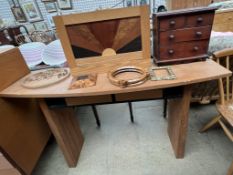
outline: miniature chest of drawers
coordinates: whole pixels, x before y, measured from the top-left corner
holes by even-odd
[[[213,21],[216,8],[211,7],[205,7],[203,8],[197,8],[180,10],[153,14],[153,32],[154,40],[153,38],[154,57],[154,61],[159,65],[190,62],[188,61],[202,60],[208,57],[207,53],[208,49],[209,40],[212,28]]]

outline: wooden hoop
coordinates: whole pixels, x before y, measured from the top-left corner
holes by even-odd
[[[121,67],[111,71],[108,74],[108,78],[113,85],[119,86],[123,88],[130,86],[133,86],[138,85],[143,83],[147,80],[149,75],[146,71],[139,67],[133,66],[124,66],[126,67]],[[117,75],[125,72],[135,72],[141,74],[141,77],[139,78],[127,80],[120,79],[116,78]]]

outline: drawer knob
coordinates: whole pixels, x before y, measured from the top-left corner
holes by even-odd
[[[202,32],[196,32],[196,36],[199,37],[203,36],[202,35]]]
[[[174,54],[174,50],[173,49],[169,49],[171,50],[168,50],[168,52],[170,55]]]
[[[173,26],[177,23],[173,20],[171,21],[170,22],[170,26]]]
[[[171,39],[171,40],[175,38],[175,37],[172,33],[170,36],[169,34],[169,39]]]
[[[203,22],[203,18],[202,17],[198,17],[197,20],[198,24],[199,23]]]
[[[199,49],[199,47],[198,46],[194,46],[193,49],[194,51],[198,51]]]

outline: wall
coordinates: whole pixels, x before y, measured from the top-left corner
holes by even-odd
[[[94,10],[102,8],[102,9],[114,7],[123,7],[125,3],[126,5],[126,0],[72,0],[72,9],[70,10],[62,10],[63,15],[64,14],[73,13],[79,13],[89,11],[94,11]],[[0,0],[0,18],[6,19],[10,20],[15,21],[14,17],[10,9],[10,6],[7,0]],[[44,4],[41,0],[35,0],[37,3],[40,9],[42,15],[45,22],[48,22],[48,19],[47,19],[50,14],[57,14],[56,12],[54,13],[47,13]],[[146,2],[151,4],[151,8],[157,7],[159,5],[164,4],[164,0],[146,0],[148,1]],[[132,0],[133,4],[134,3],[140,4],[140,0]],[[19,0],[20,4],[21,3],[25,0]],[[48,25],[49,29],[50,28],[52,27]]]

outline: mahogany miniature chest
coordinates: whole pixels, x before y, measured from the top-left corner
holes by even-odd
[[[208,57],[207,53],[208,49],[209,40],[212,28],[213,21],[216,8],[210,7],[198,8],[180,10],[153,14],[153,32],[154,40],[153,38],[154,60],[156,64],[160,65],[189,62],[189,61],[202,60]]]

